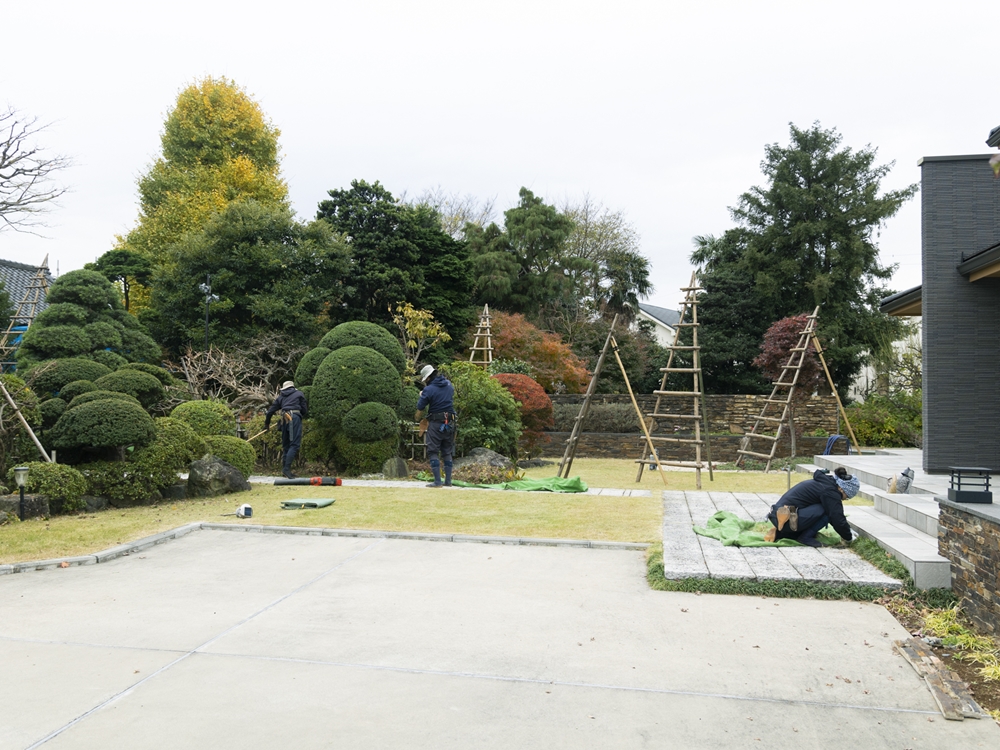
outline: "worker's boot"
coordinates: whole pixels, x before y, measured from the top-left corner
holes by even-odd
[[[772,526],[764,535],[764,542],[776,542],[776,537],[777,529]]]
[[[781,506],[776,509],[775,514],[777,522],[777,530],[781,531],[789,520],[791,514],[789,506]]]
[[[798,508],[795,506],[789,506],[789,513],[788,522],[790,529],[794,532],[798,532]]]
[[[427,487],[437,488],[442,487],[440,463],[439,459],[430,459],[430,466],[435,482],[427,484]]]
[[[449,460],[444,461],[444,486],[452,487],[452,476],[453,462]]]

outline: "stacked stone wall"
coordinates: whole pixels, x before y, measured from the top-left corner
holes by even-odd
[[[961,600],[963,610],[981,631],[1000,636],[1000,509],[995,505],[976,506],[972,505],[962,506],[939,499],[940,508],[939,523],[939,553],[951,562],[952,590]]]

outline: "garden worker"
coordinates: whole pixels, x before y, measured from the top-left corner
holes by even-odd
[[[832,475],[826,470],[816,470],[811,480],[803,481],[787,491],[771,509],[767,519],[775,526],[765,534],[766,542],[789,538],[812,547],[821,547],[820,543],[815,536],[829,523],[846,543],[852,540],[852,532],[844,514],[843,499],[855,497],[861,484],[857,478],[848,474],[843,467],[838,467]]]
[[[266,412],[264,426],[265,430],[269,429],[272,416],[280,411],[282,444],[283,474],[286,478],[292,479],[296,477],[291,473],[291,465],[300,448],[302,433],[302,418],[307,417],[308,407],[304,394],[299,390],[295,388],[293,381],[289,380],[283,383],[277,397],[270,407]]]
[[[427,487],[452,486],[453,455],[456,435],[456,417],[454,405],[454,388],[451,382],[431,365],[427,365],[420,371],[420,379],[424,386],[418,401],[415,420],[419,422],[425,412],[428,423],[424,436],[427,454],[435,481]],[[443,461],[444,469],[444,482],[442,486],[441,467]]]

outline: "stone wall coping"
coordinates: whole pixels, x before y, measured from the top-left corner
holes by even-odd
[[[934,499],[941,505],[954,509],[963,511],[969,514],[990,522],[1000,526],[1000,505],[996,504],[961,503],[955,502],[943,496],[935,496]]]

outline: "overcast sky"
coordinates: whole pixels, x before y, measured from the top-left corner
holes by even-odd
[[[508,1],[224,2],[177,0],[167,3],[33,0],[6,17],[0,101],[52,125],[39,139],[46,149],[74,160],[60,178],[71,190],[49,216],[45,239],[7,231],[0,233],[0,258],[37,264],[47,252],[62,272],[80,267],[106,251],[137,219],[136,181],[158,154],[163,119],[183,87],[206,75],[230,77],[247,90],[281,132],[282,168],[297,215],[310,220],[327,190],[348,186],[352,179],[378,180],[393,193],[414,195],[433,187],[495,200],[500,211],[514,204],[522,184],[557,205],[589,197],[625,214],[638,230],[656,289],[648,302],[676,308],[691,271],[688,259],[694,234],[719,234],[732,225],[727,210],[744,190],[763,181],[759,168],[765,143],[788,143],[788,125],[837,127],[849,147],[877,146],[880,163],[896,161],[885,189],[920,181],[917,160],[924,155],[986,153],[985,137],[1000,121],[996,87],[995,5],[987,2],[670,2]],[[898,291],[920,283],[919,195],[888,223],[879,240],[883,262],[900,264],[892,284]]]

